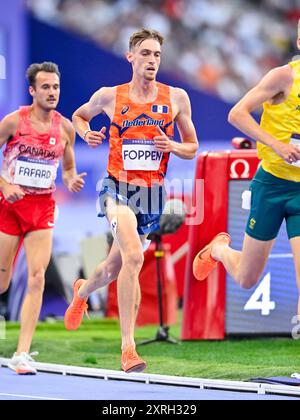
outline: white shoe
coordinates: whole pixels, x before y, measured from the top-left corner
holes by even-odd
[[[35,362],[35,360],[31,357],[37,356],[38,352],[31,353],[29,354],[24,352],[19,355],[18,356],[15,352],[8,366],[10,369],[14,370],[17,374],[22,375],[37,375],[37,370],[30,364]]]

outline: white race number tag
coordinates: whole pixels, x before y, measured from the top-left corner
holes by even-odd
[[[153,140],[133,139],[123,139],[122,152],[124,166],[124,170],[147,171],[159,171],[161,161],[163,156],[163,152],[157,151],[155,144]]]
[[[57,173],[57,169],[55,165],[52,161],[47,161],[31,159],[26,157],[21,157],[17,160],[16,164],[14,180],[14,184],[23,186],[28,187],[32,187],[36,188],[47,189],[51,188],[53,182],[55,181]]]
[[[295,146],[299,148],[300,150],[300,135],[298,134],[293,134],[291,138],[290,144]],[[300,160],[291,164],[292,166],[299,167],[300,169]]]

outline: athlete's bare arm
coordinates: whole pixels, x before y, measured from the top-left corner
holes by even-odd
[[[178,88],[173,88],[171,92],[172,103],[175,113],[175,121],[177,125],[182,143],[178,143],[169,139],[158,126],[159,135],[154,138],[157,150],[167,153],[172,153],[183,159],[192,159],[196,156],[199,146],[196,131],[192,119],[192,114],[190,100],[187,93],[183,90]]]
[[[270,134],[263,130],[252,116],[251,113],[260,109],[265,102],[269,102],[275,105],[284,102],[290,92],[293,82],[293,72],[291,66],[287,65],[279,68],[274,69],[265,76],[258,85],[247,94],[231,111],[228,119],[230,123],[251,138],[270,147],[283,159],[288,163],[295,162],[300,160],[300,151],[295,145],[289,145],[279,141]]]
[[[11,137],[15,135],[17,129],[19,117],[18,111],[5,117],[0,123],[0,149]],[[10,184],[0,177],[0,190],[5,198],[8,202],[13,203],[23,198],[25,194],[19,186]]]
[[[65,148],[63,157],[62,168],[63,169],[62,176],[64,183],[70,192],[80,192],[85,184],[84,178],[87,174],[85,173],[77,174],[75,159],[74,149],[75,139],[75,131],[71,122],[65,118],[64,118],[62,122],[62,140],[65,144]]]
[[[89,124],[92,119],[99,114],[106,113],[111,120],[112,120],[115,106],[116,94],[116,87],[109,88],[105,87],[99,90],[91,97],[90,101],[79,108],[73,115],[73,124],[77,133],[88,143],[88,145],[94,148],[102,144],[106,137],[106,129],[104,126],[99,132],[95,131],[92,131]]]
[[[19,112],[17,111],[4,117],[2,121],[0,123],[0,147],[1,149],[4,144],[6,144],[10,137],[12,137],[16,132],[18,124],[19,116]]]

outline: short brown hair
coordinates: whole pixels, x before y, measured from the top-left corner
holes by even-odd
[[[36,77],[39,72],[44,71],[42,72],[55,73],[61,80],[61,74],[59,70],[58,65],[52,62],[44,62],[42,63],[37,63],[31,64],[27,70],[26,75],[29,82],[30,86],[35,87],[36,81]]]
[[[164,39],[164,38],[159,32],[155,30],[142,28],[140,31],[134,33],[131,37],[129,42],[129,46],[130,52],[136,46],[140,45],[142,42],[148,39],[152,39],[156,40],[161,44],[159,45],[163,45]]]

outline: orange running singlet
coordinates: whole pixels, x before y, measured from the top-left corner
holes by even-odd
[[[117,86],[116,105],[115,112],[111,125],[110,132],[110,151],[108,167],[108,171],[109,175],[122,182],[135,185],[152,187],[155,184],[162,184],[167,171],[169,157],[170,153],[163,153],[156,150],[153,138],[159,135],[157,128],[158,125],[166,134],[171,139],[173,139],[174,133],[174,126],[170,94],[170,87],[161,83],[157,83],[158,91],[158,95],[154,102],[143,104],[137,104],[131,101],[129,97],[129,83],[123,85]]]

